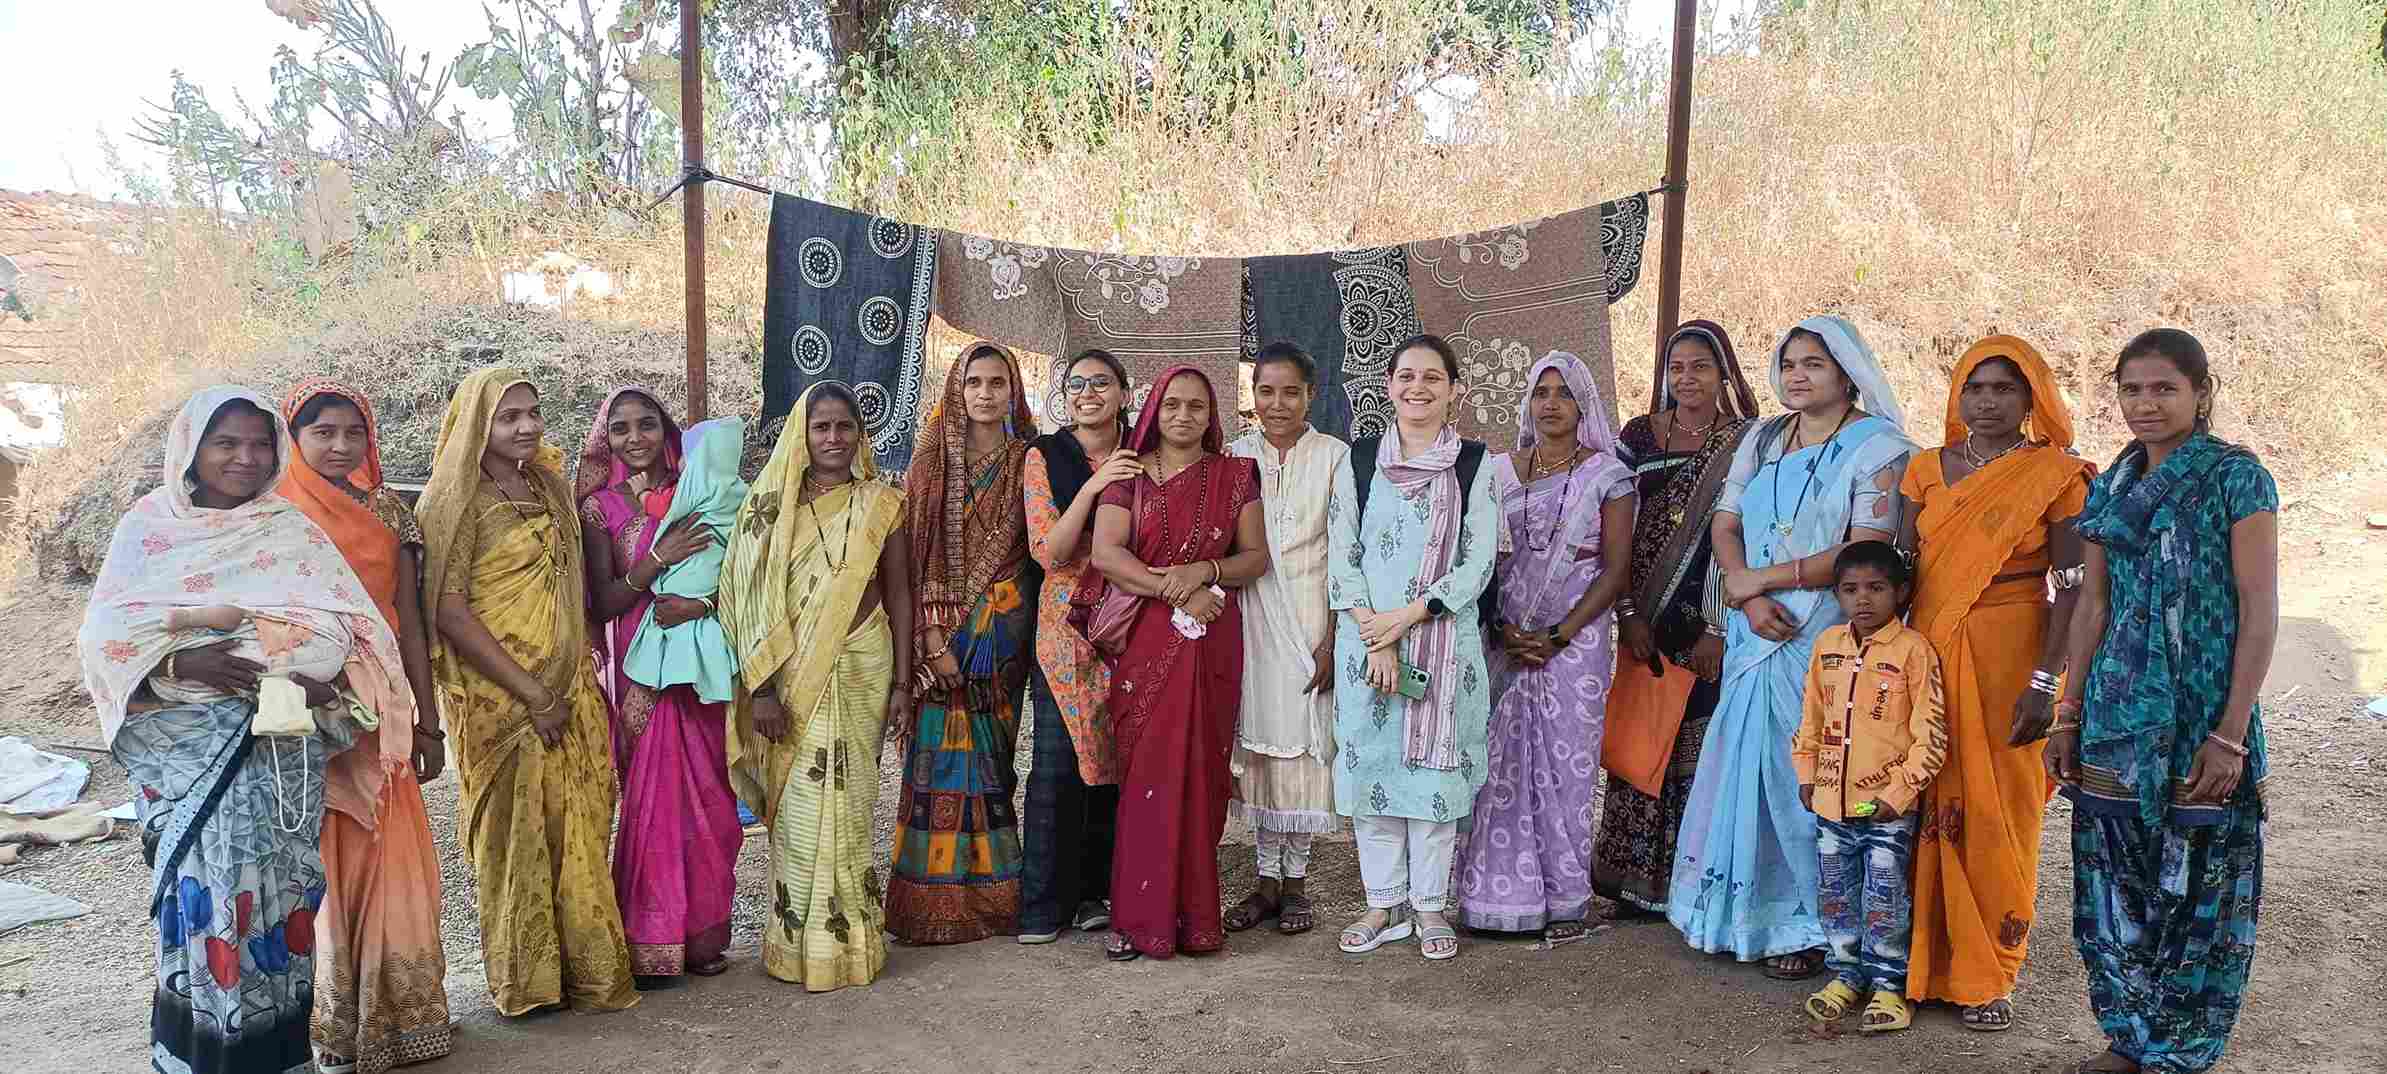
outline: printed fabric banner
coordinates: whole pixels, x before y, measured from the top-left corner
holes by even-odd
[[[1391,419],[1385,387],[1395,345],[1422,331],[1449,338],[1462,362],[1461,428],[1502,451],[1512,446],[1524,372],[1547,350],[1571,350],[1590,364],[1614,407],[1615,389],[1607,309],[1638,282],[1649,207],[1646,194],[1504,228],[1396,246],[1289,256],[1202,258],[1106,254],[1016,243],[910,225],[780,194],[774,199],[764,329],[764,428],[769,430],[814,379],[834,378],[854,385],[881,466],[896,475],[907,466],[922,412],[962,349],[985,339],[1016,354],[1044,428],[1058,427],[1061,361],[1088,348],[1108,349],[1127,366],[1140,407],[1156,374],[1183,362],[1210,375],[1224,405],[1238,397],[1239,364],[1268,342],[1291,341],[1318,359],[1321,380],[1313,423],[1338,437],[1382,434]]]

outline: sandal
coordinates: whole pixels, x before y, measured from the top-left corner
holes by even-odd
[[[1133,961],[1141,957],[1141,953],[1124,933],[1112,931],[1105,941],[1105,956],[1107,960],[1115,962]]]
[[[730,959],[726,956],[719,956],[711,961],[688,967],[688,972],[696,976],[705,977],[712,977],[717,976],[727,971],[731,964]]]
[[[1397,910],[1385,911],[1387,918],[1385,925],[1370,927],[1363,919],[1344,927],[1338,939],[1338,949],[1347,954],[1363,954],[1371,952],[1387,943],[1406,939],[1414,933],[1414,922],[1405,914]]]
[[[1793,981],[1809,979],[1821,972],[1824,967],[1824,960],[1818,952],[1810,950],[1778,956],[1767,960],[1761,972],[1770,979]]]
[[[1297,935],[1311,930],[1314,926],[1314,909],[1310,899],[1304,894],[1285,895],[1281,903],[1278,930],[1283,935]]]
[[[1253,928],[1265,921],[1278,918],[1282,904],[1279,900],[1268,898],[1256,889],[1230,911],[1223,920],[1224,928],[1230,932],[1242,932]]]
[[[1422,958],[1432,961],[1442,961],[1454,958],[1459,953],[1458,936],[1456,930],[1448,924],[1438,925],[1420,925],[1417,930]]]
[[[1582,921],[1554,921],[1547,924],[1543,930],[1543,939],[1545,947],[1552,947],[1584,939],[1588,934]]]
[[[2011,1028],[2013,1023],[2013,1012],[2009,998],[1999,998],[1983,1004],[1961,1007],[1960,1020],[1965,1028],[1979,1032],[2002,1032]]]
[[[1828,1024],[1838,1022],[1863,998],[1856,989],[1844,981],[1835,979],[1805,1000],[1805,1011],[1815,1022]]]
[[[1912,1006],[1898,993],[1886,990],[1876,990],[1866,1007],[1859,1025],[1860,1032],[1867,1034],[1887,1033],[1907,1029],[1912,1025],[1913,1015]]]

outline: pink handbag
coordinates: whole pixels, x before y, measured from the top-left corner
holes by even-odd
[[[1143,598],[1111,584],[1089,563],[1072,598],[1072,606],[1067,619],[1104,658],[1115,658],[1124,652]],[[1133,519],[1141,513],[1142,487],[1138,484],[1131,512],[1130,542],[1133,537]]]

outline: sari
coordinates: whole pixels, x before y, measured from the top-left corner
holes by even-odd
[[[771,882],[764,921],[763,966],[770,975],[817,992],[870,984],[887,962],[882,891],[873,867],[872,822],[878,794],[877,761],[894,668],[893,640],[883,606],[854,621],[885,546],[903,523],[904,496],[876,478],[872,452],[858,451],[854,480],[803,501],[809,457],[801,420],[784,432],[741,506],[721,574],[720,616],[738,657],[740,682],[730,743],[731,775],[743,799],[754,803],[769,831]],[[750,692],[768,685],[786,707],[790,730],[776,743],[754,730]],[[792,413],[805,415],[811,402],[809,388]]]
[[[1845,620],[1828,589],[1794,589],[1769,594],[1799,626],[1792,638],[1778,642],[1757,635],[1740,609],[1727,613],[1727,648],[1718,706],[1706,729],[1670,880],[1669,919],[1695,949],[1751,961],[1820,948],[1825,940],[1814,905],[1820,879],[1816,816],[1801,804],[1788,748],[1803,716],[1804,685],[1814,644],[1824,631]],[[1798,326],[1822,336],[1829,352],[1857,388],[1866,417],[1848,422],[1827,441],[1784,453],[1795,413],[1771,419],[1744,438],[1735,456],[1718,509],[1741,515],[1748,567],[1755,569],[1815,554],[1844,542],[1855,525],[1895,532],[1900,511],[1895,484],[1913,447],[1902,430],[1902,414],[1878,362],[1853,327],[1836,317],[1811,317]],[[1787,334],[1770,362],[1777,398],[1781,395],[1780,357]]]
[[[1112,878],[1113,928],[1145,955],[1165,959],[1180,951],[1209,953],[1224,946],[1216,854],[1233,788],[1229,765],[1243,686],[1244,632],[1237,592],[1228,590],[1223,607],[1199,638],[1187,638],[1172,622],[1177,610],[1158,598],[1138,598],[1126,646],[1116,660],[1109,704],[1122,768]],[[1240,512],[1260,497],[1256,462],[1226,455],[1214,389],[1196,368],[1178,365],[1153,381],[1151,399],[1158,400],[1177,375],[1200,378],[1214,401],[1200,459],[1160,485],[1144,474],[1105,488],[1099,504],[1132,512],[1128,549],[1148,567],[1163,568],[1223,558],[1234,544]],[[1159,449],[1158,403],[1146,407],[1125,448],[1141,456]],[[1081,578],[1079,596],[1090,597],[1103,576],[1091,571]]]
[[[417,508],[428,550],[425,593],[460,596],[512,657],[568,709],[562,742],[549,748],[536,735],[528,706],[439,637],[433,660],[462,788],[457,817],[459,841],[473,866],[488,985],[497,1010],[511,1017],[562,1004],[589,1010],[625,1010],[638,1002],[618,904],[606,864],[616,783],[607,736],[608,710],[597,680],[587,625],[579,522],[556,448],[544,444],[523,469],[537,502],[514,501],[483,473],[483,460],[495,407],[508,388],[529,382],[514,370],[488,366],[461,381],[444,415],[432,475]]]
[[[673,592],[672,578],[688,579],[687,569],[718,565],[719,545],[669,569],[619,617],[595,625],[600,679],[608,704],[614,765],[621,778],[621,812],[611,876],[635,975],[676,976],[721,960],[729,942],[735,863],[744,836],[727,776],[725,696],[707,699],[692,681],[663,686],[632,676],[633,652],[643,638],[663,633],[650,623],[655,594]],[[660,399],[641,387],[623,387],[606,398],[582,448],[576,485],[581,525],[604,535],[612,547],[613,563],[624,572],[648,555],[656,538],[677,519],[682,487],[693,483],[717,489],[736,483],[737,429],[728,429],[726,463],[716,443],[706,478],[690,480],[694,442],[666,415],[661,477],[635,501],[621,491],[631,472],[609,447],[605,429],[616,401],[635,394],[663,415]],[[681,596],[709,594],[715,586],[700,581]],[[649,653],[646,679],[655,680],[662,667]],[[672,628],[680,633],[704,628],[700,621]]]
[[[2230,536],[2234,524],[2279,507],[2275,481],[2252,453],[2199,429],[2151,471],[2143,447],[2133,443],[2095,483],[2075,528],[2105,550],[2110,604],[2105,634],[2088,668],[2080,738],[2080,781],[2061,790],[2073,802],[2074,939],[2087,971],[2090,1003],[2114,1051],[2152,1072],[2196,1074],[2217,1064],[2245,999],[2262,897],[2268,751],[2259,704],[2249,720],[2242,781],[2224,803],[2190,801],[2185,790],[2195,755],[2223,718],[2233,674],[2239,611]]]
[[[1952,372],[1944,448],[1918,452],[1906,470],[1901,492],[1920,507],[1917,523],[1919,570],[1909,622],[1932,642],[1941,662],[1950,739],[1945,764],[1922,798],[1913,877],[1913,934],[1906,996],[1978,1006],[2011,994],[2025,958],[2035,903],[2042,818],[2052,789],[2043,766],[2044,743],[2007,746],[2014,708],[2043,652],[2048,617],[2047,584],[2051,532],[2077,515],[2086,503],[2090,465],[2071,453],[2073,422],[2047,362],[2029,343],[1999,334],[1969,348]],[[1994,358],[2012,362],[2030,386],[2029,442],[1948,486],[1941,456],[1970,435],[1959,406],[1965,381],[1979,365]]]
[[[1590,858],[1604,710],[1614,663],[1613,609],[1604,609],[1541,668],[1514,662],[1495,646],[1489,657],[1497,694],[1489,727],[1488,778],[1477,796],[1460,863],[1458,922],[1477,931],[1530,932],[1585,918],[1591,898]],[[1615,454],[1614,432],[1588,368],[1571,353],[1553,352],[1532,366],[1524,380],[1529,395],[1520,403],[1516,451],[1492,464],[1501,489],[1501,556],[1495,578],[1502,621],[1529,631],[1547,631],[1566,619],[1603,574],[1603,510],[1608,501],[1636,494],[1632,471]],[[1573,445],[1590,452],[1581,462],[1531,483],[1532,452],[1539,439],[1530,392],[1545,371],[1559,372],[1581,410]]]
[[[1690,671],[1693,650],[1712,624],[1722,631],[1721,603],[1712,576],[1711,525],[1736,448],[1756,415],[1756,403],[1725,330],[1709,321],[1694,320],[1678,328],[1660,349],[1653,378],[1652,412],[1629,421],[1619,435],[1620,452],[1634,469],[1640,493],[1632,547],[1630,594],[1649,623],[1661,660],[1658,675],[1621,652],[1609,703],[1601,756],[1609,777],[1593,852],[1593,891],[1601,897],[1648,912],[1666,913],[1679,832],[1698,765],[1705,731],[1720,694],[1719,685]],[[1653,419],[1674,407],[1664,370],[1670,346],[1687,335],[1704,339],[1716,353],[1724,378],[1714,427],[1696,450],[1667,451]]]
[[[943,400],[930,417],[907,477],[907,527],[918,578],[918,638],[923,676],[927,656],[948,644],[964,680],[955,689],[922,689],[906,763],[886,911],[888,931],[907,943],[934,944],[967,942],[1016,931],[1023,851],[1013,802],[1017,773],[1014,754],[1035,618],[1036,578],[1027,551],[1022,474],[1028,438],[1036,429],[1015,358],[998,347],[965,348],[947,375]],[[973,356],[999,354],[1009,368],[1013,388],[1005,443],[972,468],[964,458],[969,422],[962,398],[963,376]]]
[[[418,782],[411,769],[415,718],[410,707],[404,718],[388,714],[361,743],[331,759],[328,781],[355,791],[330,798],[320,834],[328,886],[316,922],[317,976],[312,1035],[325,1071],[369,1074],[449,1055],[452,1043],[440,925],[441,899],[438,855]],[[421,590],[400,591],[400,558],[409,549],[419,556],[423,542],[420,528],[402,498],[384,485],[375,412],[362,393],[318,377],[300,383],[283,402],[286,422],[315,397],[330,394],[352,404],[365,423],[367,440],[363,462],[344,486],[320,476],[296,455],[276,490],[320,526],[353,569],[391,630],[401,630],[399,600],[421,604]]]
[[[296,455],[277,406],[247,388],[207,388],[186,402],[167,427],[162,484],[137,500],[116,527],[77,638],[84,683],[96,704],[103,739],[128,770],[150,875],[148,913],[158,930],[150,1027],[153,1070],[234,1074],[313,1070],[309,1025],[314,996],[315,920],[324,912],[327,877],[316,843],[327,797],[329,760],[357,740],[357,711],[410,723],[414,716],[393,636],[365,587],[324,532],[290,501],[268,491],[232,508],[197,507],[190,471],[207,423],[225,405],[244,401],[269,417],[276,443],[275,484]],[[279,672],[328,681],[345,672],[351,684],[343,701],[316,712],[314,734],[267,737],[251,733],[259,701],[164,675],[171,654],[228,640],[221,631],[167,628],[168,611],[220,605],[239,606],[248,617],[229,637],[237,654]]]

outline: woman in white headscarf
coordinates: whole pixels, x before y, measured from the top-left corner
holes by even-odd
[[[1823,935],[1814,905],[1819,877],[1816,819],[1801,804],[1787,746],[1800,722],[1803,688],[1815,639],[1843,618],[1830,592],[1833,560],[1850,541],[1893,539],[1902,516],[1897,484],[1914,446],[1903,430],[1903,413],[1876,358],[1852,325],[1838,317],[1816,316],[1801,322],[1775,347],[1769,376],[1777,398],[1788,411],[1748,434],[1737,451],[1713,524],[1714,556],[1724,584],[1726,654],[1720,700],[1707,730],[1675,857],[1668,917],[1694,948],[1747,961],[1766,959],[1768,976],[1798,980],[1820,972]]]

